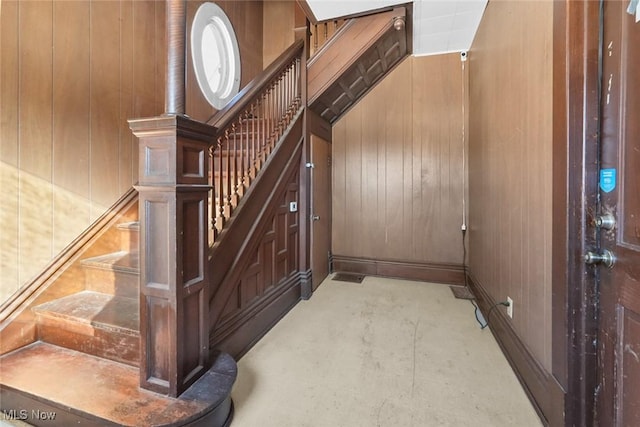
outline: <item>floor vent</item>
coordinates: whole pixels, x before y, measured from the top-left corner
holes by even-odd
[[[337,281],[341,281],[353,283],[362,283],[363,280],[365,276],[363,275],[351,273],[337,273],[333,276],[332,280]]]
[[[468,287],[460,286],[450,286],[450,288],[455,298],[460,299],[464,299],[473,300],[476,298]]]

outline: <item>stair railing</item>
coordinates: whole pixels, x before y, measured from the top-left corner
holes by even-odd
[[[341,19],[319,22],[315,24],[311,24],[309,29],[311,42],[310,43],[310,56],[312,57],[315,53],[319,51],[326,42],[333,37],[347,20]]]
[[[301,78],[304,42],[300,39],[290,47],[257,77],[250,83],[223,109],[210,118],[207,122],[218,129],[214,144],[210,150],[210,184],[213,188],[213,194],[209,202],[211,218],[210,244],[214,243],[252,182],[293,119],[303,106]]]

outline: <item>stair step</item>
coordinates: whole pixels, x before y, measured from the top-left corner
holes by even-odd
[[[126,251],[122,251],[85,259],[80,262],[85,271],[85,286],[87,290],[108,294],[121,296],[131,298],[138,298],[139,292],[139,254]]]
[[[123,251],[134,253],[139,253],[139,231],[140,229],[138,220],[129,222],[121,223],[117,225],[117,229],[120,231],[121,249]]]
[[[137,299],[110,295],[89,291],[84,291],[39,305],[34,308],[38,325],[38,333],[41,340],[67,348],[135,366],[139,364],[140,339],[139,334],[139,311]]]
[[[89,426],[168,426],[197,426],[206,425],[217,427],[230,424],[233,412],[230,393],[237,374],[236,364],[229,355],[223,354],[216,358],[211,369],[178,398],[171,398],[139,388],[139,370],[116,362],[95,357],[41,342],[37,342],[29,346],[19,349],[0,358],[0,409],[6,413],[20,414],[20,410],[26,411],[26,422],[35,425],[60,426],[78,425]],[[37,413],[47,415],[54,412],[55,419],[37,420]]]

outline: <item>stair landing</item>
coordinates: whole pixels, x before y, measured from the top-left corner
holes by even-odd
[[[223,426],[229,423],[233,412],[230,397],[230,393],[237,371],[235,361],[225,353],[219,356],[211,369],[190,388],[178,398],[172,398],[138,388],[139,372],[136,368],[41,342],[37,342],[0,358],[0,386],[2,409],[5,413],[26,414],[25,422],[36,425],[122,425],[127,426],[202,425]],[[34,419],[37,413],[55,413],[56,421]]]

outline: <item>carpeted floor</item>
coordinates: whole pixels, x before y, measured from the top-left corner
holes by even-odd
[[[236,410],[232,427],[355,427],[466,426],[483,427],[516,426],[521,427],[542,425],[538,417],[489,330],[481,330],[475,320],[473,307],[468,300],[455,299],[449,287],[444,285],[366,277],[361,284],[326,280],[308,301],[301,302],[239,361],[239,377],[232,393]]]

